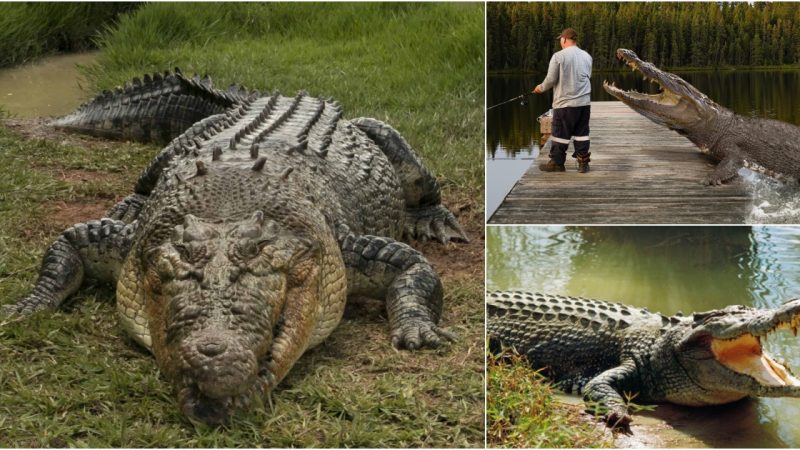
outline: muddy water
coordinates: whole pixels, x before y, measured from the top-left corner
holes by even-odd
[[[99,52],[59,55],[45,58],[32,63],[8,69],[0,70],[0,108],[19,118],[27,118],[63,115],[72,111],[90,95],[80,89],[84,83],[75,65],[86,65],[95,61]]]
[[[684,313],[720,308],[730,304],[741,304],[759,307],[776,307],[786,299],[800,295],[800,228],[756,227],[491,227],[487,230],[487,288],[491,290],[516,288],[618,301],[667,314]],[[619,436],[618,446],[690,447],[800,447],[800,399],[782,398],[748,400],[718,407],[696,408],[661,405],[653,412],[637,415],[632,436]],[[764,347],[769,354],[784,358],[790,367],[800,368],[800,351],[797,340],[789,333],[780,332],[770,336]]]

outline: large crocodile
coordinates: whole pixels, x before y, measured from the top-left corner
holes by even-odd
[[[209,79],[187,78],[177,71],[138,79],[113,92],[103,93],[74,113],[52,123],[56,127],[103,136],[169,142],[139,178],[133,193],[114,207],[103,219],[70,226],[47,250],[38,280],[30,295],[5,308],[15,314],[56,308],[89,277],[115,282],[119,320],[133,339],[153,353],[161,370],[174,384],[183,413],[210,424],[227,423],[232,413],[273,389],[306,350],[322,342],[340,322],[347,296],[369,296],[386,300],[392,345],[402,348],[436,347],[454,336],[439,326],[443,292],[438,274],[420,253],[398,239],[468,240],[454,216],[441,203],[439,185],[398,132],[376,119],[344,120],[339,103],[299,93],[295,96],[261,95],[235,86],[225,92],[213,88]]]
[[[792,299],[776,309],[758,309],[742,306],[735,306],[683,316],[668,316],[616,303],[556,295],[512,291],[488,293],[486,297],[488,315],[487,323],[490,351],[497,353],[504,347],[512,347],[536,369],[542,369],[563,391],[583,394],[589,408],[602,413],[610,425],[627,425],[632,420],[626,402],[626,395],[638,402],[666,402],[691,406],[724,404],[748,397],[800,397],[800,383],[785,364],[780,363],[763,351],[761,340],[777,329],[786,328],[796,334],[800,316],[800,299]]]
[[[605,81],[603,86],[606,91],[655,123],[672,129],[685,136],[703,151],[719,161],[715,169],[702,183],[716,186],[735,177],[739,168],[746,167],[773,177],[791,182],[800,181],[800,127],[776,120],[740,116],[719,105],[677,75],[660,70],[651,63],[641,60],[632,50],[618,49],[616,55],[635,71],[640,72],[644,78],[657,84],[662,90],[657,94],[645,94],[633,91],[624,91]]]

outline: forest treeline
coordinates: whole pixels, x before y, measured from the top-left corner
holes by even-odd
[[[642,58],[662,67],[704,67],[794,65],[800,64],[800,3],[728,3],[706,2],[678,3],[669,2],[589,3],[566,2],[497,3],[489,2],[487,6],[487,64],[489,70],[545,71],[552,53],[561,49],[555,38],[563,28],[573,27],[579,35],[579,45],[593,56],[595,69],[612,69],[620,67],[614,56],[615,50],[620,47],[634,50]]]

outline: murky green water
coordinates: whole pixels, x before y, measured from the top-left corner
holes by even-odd
[[[617,301],[668,314],[683,313],[720,308],[734,303],[759,307],[774,307],[793,297],[800,296],[800,229],[788,227],[487,227],[487,289],[520,289]],[[724,447],[800,446],[800,399],[783,398],[746,401],[713,409],[668,407],[656,412],[654,416],[679,429],[678,436],[670,435],[667,439],[670,445]],[[790,367],[800,368],[800,348],[797,340],[789,333],[779,332],[771,336],[765,345],[767,352],[784,358]],[[726,417],[726,421],[710,420],[712,416]],[[647,432],[658,432],[658,426]]]
[[[55,116],[66,114],[75,109],[88,96],[80,87],[82,81],[76,65],[88,65],[96,60],[98,52],[51,56],[32,63],[6,69],[0,70],[0,108],[20,118]]]

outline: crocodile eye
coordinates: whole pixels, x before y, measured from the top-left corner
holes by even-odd
[[[200,263],[206,259],[208,252],[206,245],[196,245],[180,243],[175,243],[173,246],[179,255],[181,260],[193,265]]]
[[[183,260],[189,260],[190,258],[190,253],[188,248],[185,244],[177,243],[178,244],[173,244],[173,246]]]
[[[263,240],[256,241],[250,240],[237,244],[234,249],[234,253],[237,259],[244,260],[252,259],[258,256],[264,248],[272,242],[272,239],[261,239]]]

